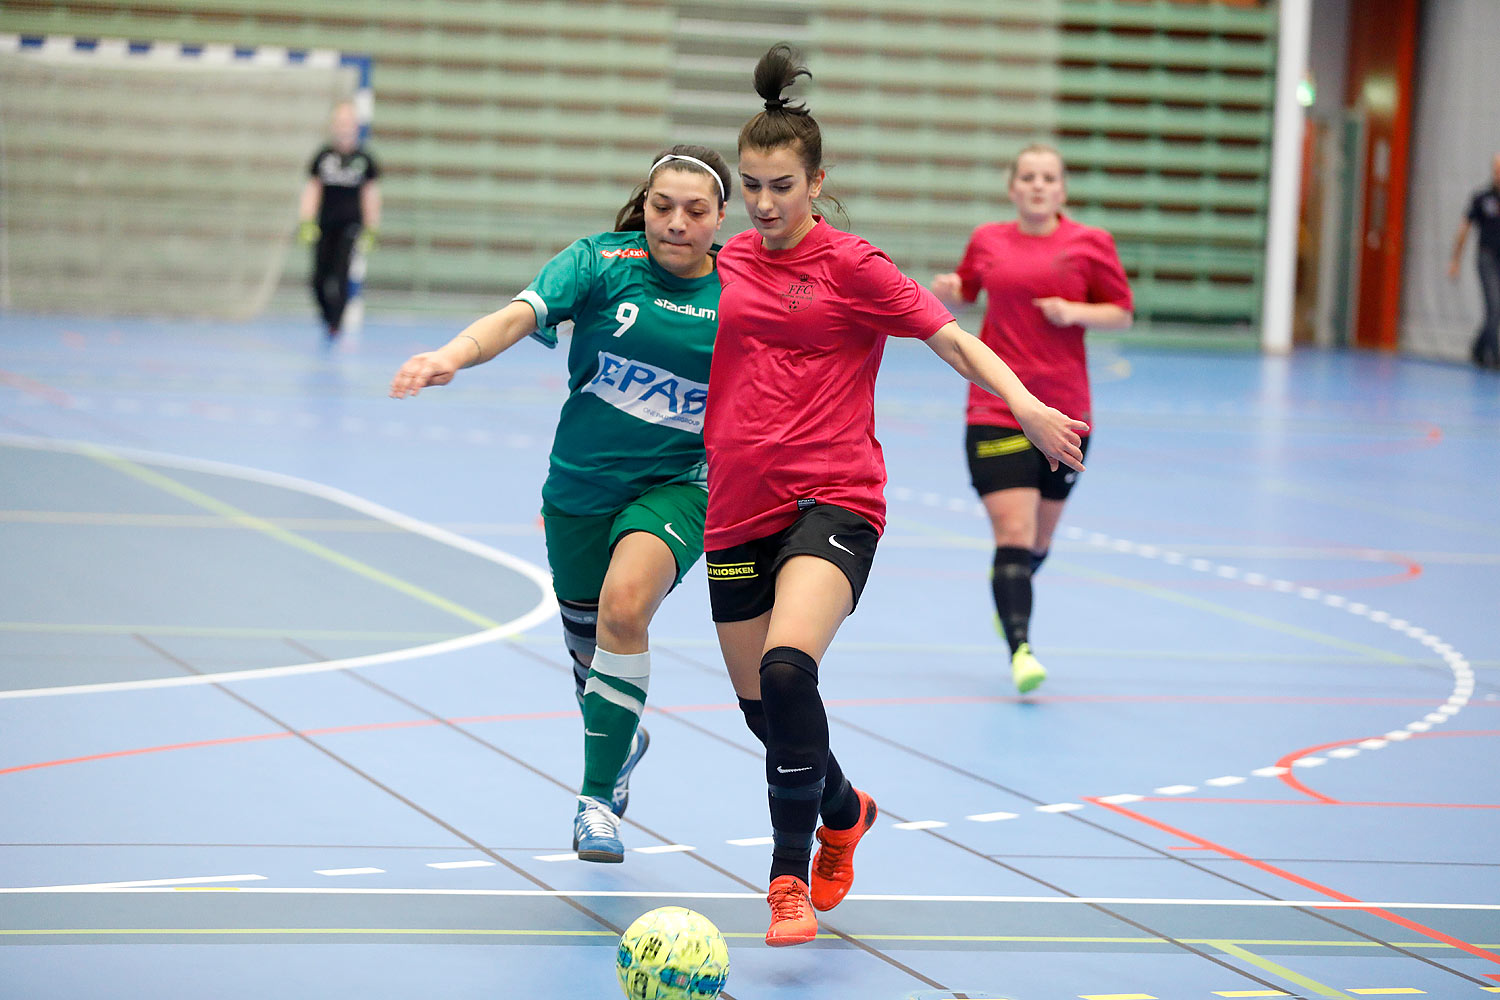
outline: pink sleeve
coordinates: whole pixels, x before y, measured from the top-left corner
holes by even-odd
[[[928,290],[905,274],[880,250],[870,246],[855,261],[848,278],[845,292],[852,311],[871,327],[891,335],[927,339],[954,319],[950,311]]]
[[[982,276],[977,269],[977,245],[979,241],[979,229],[976,229],[971,236],[966,247],[963,257],[956,270],[962,285],[962,296],[966,302],[975,302],[982,284]]]
[[[1109,233],[1099,230],[1093,242],[1093,251],[1090,256],[1090,271],[1088,292],[1089,302],[1115,304],[1128,311],[1133,309],[1133,295],[1118,255],[1113,238]]]

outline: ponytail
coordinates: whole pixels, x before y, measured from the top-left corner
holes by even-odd
[[[762,56],[755,68],[753,78],[754,88],[764,102],[764,108],[743,126],[738,136],[737,151],[752,149],[762,152],[791,147],[798,156],[810,182],[823,168],[823,148],[821,130],[804,101],[794,104],[782,93],[803,76],[811,79],[812,75],[803,63],[801,54],[786,42],[775,45]],[[846,226],[847,214],[838,199],[824,194],[814,204],[814,211],[822,215],[818,201],[828,201]]]

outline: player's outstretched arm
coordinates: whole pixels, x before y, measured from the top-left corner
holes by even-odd
[[[476,321],[438,350],[414,355],[403,364],[392,380],[389,395],[397,399],[417,395],[422,388],[449,384],[458,370],[487,362],[536,330],[536,315],[531,306],[523,301],[512,301],[503,308]]]
[[[1021,429],[1047,459],[1051,468],[1056,471],[1059,463],[1083,472],[1080,432],[1088,432],[1088,425],[1044,404],[1029,391],[1009,367],[986,345],[954,322],[944,326],[926,342],[933,351],[960,374],[981,388],[1003,399],[1021,424]]]

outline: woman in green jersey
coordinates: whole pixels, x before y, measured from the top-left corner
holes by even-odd
[[[394,377],[389,394],[398,399],[450,381],[458,370],[488,361],[529,335],[555,348],[558,323],[572,320],[568,397],[562,408],[541,499],[546,544],[584,721],[585,774],[574,824],[574,846],[583,861],[622,862],[618,823],[628,801],[628,777],[649,743],[640,722],[649,683],[648,627],[657,607],[702,553],[706,482],[702,424],[720,291],[712,250],[732,180],[722,156],[700,145],[678,145],[659,154],[642,184],[616,218],[615,231],[579,239],[552,259],[525,290],[506,306],[468,326],[442,348],[410,357]]]

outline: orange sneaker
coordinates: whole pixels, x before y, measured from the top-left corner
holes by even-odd
[[[767,897],[772,916],[771,923],[766,935],[766,944],[773,947],[794,945],[812,941],[817,935],[817,919],[811,908],[808,885],[793,875],[784,875],[777,878],[771,883]]]
[[[839,904],[852,887],[853,877],[852,859],[855,847],[865,832],[872,827],[878,815],[878,810],[873,799],[863,791],[854,789],[860,805],[860,820],[851,828],[844,830],[833,830],[823,826],[817,827],[816,836],[821,844],[813,859],[811,874],[810,895],[812,905],[819,911],[831,910]]]

